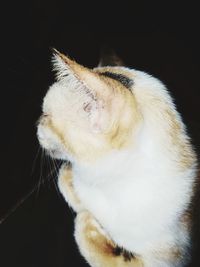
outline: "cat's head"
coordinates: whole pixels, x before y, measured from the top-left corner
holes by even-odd
[[[53,157],[72,161],[77,160],[88,161],[97,160],[113,150],[123,150],[133,142],[133,137],[140,119],[140,115],[132,89],[134,86],[134,78],[132,73],[129,69],[122,67],[101,67],[90,69],[82,66],[61,53],[55,51],[53,60],[54,68],[57,74],[57,80],[49,89],[43,101],[43,112],[38,124],[38,136],[41,146]]]

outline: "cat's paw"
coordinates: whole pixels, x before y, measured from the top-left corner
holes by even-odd
[[[79,237],[80,236],[85,235],[85,237],[91,240],[100,240],[104,239],[109,240],[108,234],[106,232],[101,226],[98,222],[92,215],[92,214],[87,211],[82,211],[77,215],[76,222],[76,231]]]
[[[59,189],[62,194],[64,198],[68,204],[75,212],[79,212],[84,209],[81,202],[74,189],[73,183],[73,179],[72,170],[71,166],[67,164],[63,164],[60,169],[58,179],[58,185]]]
[[[99,261],[99,257],[104,257],[113,258],[114,255],[115,245],[108,235],[95,218],[89,212],[85,211],[81,212],[77,216],[75,223],[75,238],[79,248],[81,252],[85,257],[86,259],[90,259],[89,262]],[[102,265],[97,264],[99,265],[91,265],[93,266],[108,266],[104,264]]]
[[[96,239],[99,236],[104,236],[106,239],[108,236],[105,231],[98,222],[92,215],[92,214],[87,211],[83,211],[78,214],[76,219],[77,229],[78,227],[79,231],[83,231],[88,234],[87,235],[87,236],[92,239]]]

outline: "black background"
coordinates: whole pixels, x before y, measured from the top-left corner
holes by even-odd
[[[41,150],[36,158],[39,146],[36,136],[36,122],[41,112],[42,99],[54,79],[51,69],[51,54],[50,47],[55,47],[89,68],[98,65],[100,47],[106,44],[115,50],[128,66],[145,71],[161,79],[171,91],[178,109],[182,115],[197,151],[199,151],[200,138],[199,99],[199,73],[200,69],[199,56],[199,36],[197,8],[191,4],[189,6],[181,4],[178,8],[163,3],[159,6],[146,3],[137,8],[134,1],[115,4],[110,7],[102,2],[93,2],[93,6],[84,3],[64,1],[11,1],[2,9],[3,17],[1,36],[1,65],[4,69],[1,73],[1,129],[2,139],[1,150],[2,160],[0,184],[0,218],[4,219],[0,225],[0,266],[5,267],[41,267],[88,266],[79,254],[73,239],[73,222],[74,214],[66,205],[55,187],[56,173],[49,175],[51,169],[48,165],[48,160],[42,157]],[[200,253],[198,224],[195,234],[195,245],[190,266],[200,266],[198,262],[198,254]],[[39,181],[43,181],[41,186],[31,194],[27,195]],[[27,199],[14,210],[15,206],[26,195]]]

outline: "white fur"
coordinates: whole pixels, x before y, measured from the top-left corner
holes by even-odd
[[[183,140],[188,139],[179,115],[176,111],[169,95],[163,85],[157,80],[141,72],[137,72],[137,78],[134,78],[135,86],[134,93],[139,104],[144,118],[144,124],[139,133],[136,140],[137,145],[125,151],[114,151],[105,158],[94,165],[86,164],[77,164],[74,161],[74,186],[77,193],[84,205],[94,216],[100,223],[115,242],[126,249],[142,255],[150,255],[154,248],[170,247],[176,245],[183,245],[188,243],[188,236],[184,229],[178,224],[179,217],[187,206],[190,201],[196,169],[196,162],[188,169],[180,171],[177,163],[173,158],[177,156],[175,147],[169,150],[168,138],[165,133],[167,129],[168,125],[163,116],[150,101],[151,96],[157,96],[169,105],[174,111],[182,127],[182,135]],[[165,266],[161,264],[156,266]]]
[[[163,264],[156,261],[153,255],[154,248],[168,248],[178,245],[186,248],[189,241],[188,235],[178,222],[181,215],[190,202],[196,169],[196,159],[191,147],[191,153],[194,158],[193,163],[190,167],[181,169],[179,165],[179,152],[173,147],[168,138],[169,122],[165,117],[165,113],[159,108],[168,106],[173,111],[181,127],[180,134],[180,138],[184,144],[188,139],[184,125],[180,117],[175,108],[172,100],[163,84],[156,79],[142,72],[132,70],[129,72],[133,75],[134,83],[132,90],[136,98],[137,103],[143,118],[143,122],[135,137],[134,145],[128,149],[121,151],[117,150],[111,151],[109,155],[95,163],[81,163],[71,158],[73,165],[73,180],[74,188],[80,200],[87,210],[91,212],[103,228],[116,243],[128,250],[143,256],[146,266],[151,267],[168,266],[166,267],[175,266],[170,263]],[[61,106],[60,102],[64,101],[64,95],[70,94],[70,91],[66,91],[61,81],[53,86],[47,95],[44,102],[44,113],[52,104],[53,114],[59,114],[61,122],[64,118],[66,114],[61,110]],[[155,98],[162,102],[161,107],[155,104]],[[55,107],[55,96],[57,100],[57,107]],[[77,105],[72,101],[72,107]],[[73,119],[73,114],[69,119]]]

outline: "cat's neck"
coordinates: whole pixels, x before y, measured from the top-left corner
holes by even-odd
[[[83,181],[90,184],[99,185],[106,184],[128,179],[149,179],[149,177],[152,177],[160,179],[170,176],[176,175],[176,168],[178,173],[178,169],[175,162],[170,160],[168,153],[165,153],[163,147],[160,147],[160,140],[156,140],[156,136],[150,136],[145,129],[138,139],[136,144],[128,149],[123,151],[118,151],[114,150],[102,159],[92,163],[75,163],[73,166],[74,176]]]

